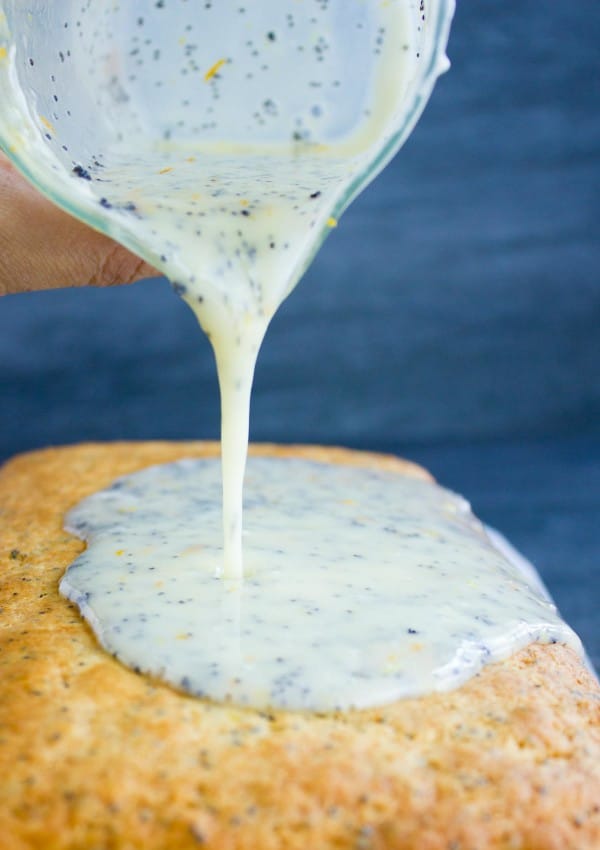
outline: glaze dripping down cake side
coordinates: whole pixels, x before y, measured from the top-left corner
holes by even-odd
[[[360,711],[326,714],[241,709],[191,697],[130,670],[102,650],[75,607],[58,594],[58,583],[68,565],[83,551],[84,543],[62,530],[65,513],[81,499],[138,469],[187,457],[212,457],[219,451],[215,443],[85,445],[16,457],[0,471],[1,562],[0,609],[0,829],[5,850],[74,850],[81,847],[148,848],[283,848],[440,849],[510,848],[595,850],[600,844],[600,687],[571,648],[558,644],[532,644],[506,660],[488,666],[458,689]],[[300,456],[324,462],[364,465],[427,478],[422,469],[392,458],[333,449],[254,447],[258,454]]]

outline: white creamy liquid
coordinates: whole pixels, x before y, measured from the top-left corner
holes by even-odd
[[[553,604],[494,546],[464,500],[433,483],[389,472],[291,459],[251,458],[248,465],[245,507],[245,576],[242,582],[217,577],[221,559],[220,472],[217,460],[188,460],[147,469],[123,478],[80,503],[67,515],[67,528],[87,541],[88,549],[67,569],[60,590],[77,604],[106,649],[127,665],[160,678],[191,694],[253,707],[326,711],[373,706],[458,686],[490,662],[503,658],[532,641],[562,641],[581,651],[578,637],[561,621]]]
[[[212,342],[220,384],[223,500],[223,572],[229,579],[242,576],[242,492],[247,448],[251,389],[256,358],[271,317],[300,276],[322,238],[323,231],[334,224],[329,218],[338,198],[361,168],[362,157],[348,153],[348,157],[334,156],[331,150],[298,149],[294,154],[283,149],[259,150],[237,147],[229,151],[187,150],[166,143],[158,150],[136,151],[134,168],[131,164],[131,148],[111,152],[111,166],[100,169],[103,192],[111,182],[111,205],[123,207],[134,198],[136,214],[142,216],[150,238],[162,247],[161,260],[176,288],[191,307]],[[145,190],[139,190],[140,171],[146,175]]]

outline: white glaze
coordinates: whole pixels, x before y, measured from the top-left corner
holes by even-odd
[[[463,499],[429,482],[381,471],[295,460],[251,458],[246,485],[245,579],[240,583],[218,577],[221,557],[219,464],[212,460],[185,461],[141,471],[86,499],[68,514],[67,528],[88,541],[88,549],[68,568],[60,590],[77,604],[107,650],[132,667],[157,676],[190,693],[250,706],[323,711],[366,707],[456,687],[490,662],[503,658],[532,641],[561,641],[581,651],[578,638],[560,619],[553,604],[495,548]]]

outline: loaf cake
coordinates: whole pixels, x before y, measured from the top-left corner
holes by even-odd
[[[186,850],[200,847],[218,850],[483,850],[597,850],[600,846],[600,687],[574,650],[559,644],[532,644],[505,660],[488,666],[458,689],[366,710],[324,714],[243,709],[191,697],[125,667],[103,650],[75,607],[58,593],[58,581],[85,544],[63,530],[64,515],[75,503],[126,473],[181,458],[215,456],[219,445],[204,443],[143,443],[81,446],[40,451],[14,458],[0,472],[0,846],[5,850],[109,850]],[[257,446],[255,454],[301,456],[328,462],[379,466],[404,475],[427,477],[427,472],[412,464],[384,456],[321,448]]]

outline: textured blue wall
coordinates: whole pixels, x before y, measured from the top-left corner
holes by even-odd
[[[309,440],[396,447],[404,443],[544,435],[598,429],[600,421],[600,347],[598,343],[600,243],[598,239],[600,114],[597,107],[600,19],[597,3],[488,2],[460,4],[449,48],[454,67],[439,85],[416,133],[395,161],[350,209],[302,283],[274,321],[258,366],[253,416],[254,438]],[[91,438],[213,436],[218,432],[216,387],[211,353],[187,311],[163,283],[144,283],[125,290],[67,291],[7,298],[0,303],[0,380],[5,401],[0,433],[0,452],[5,455],[34,445]]]

